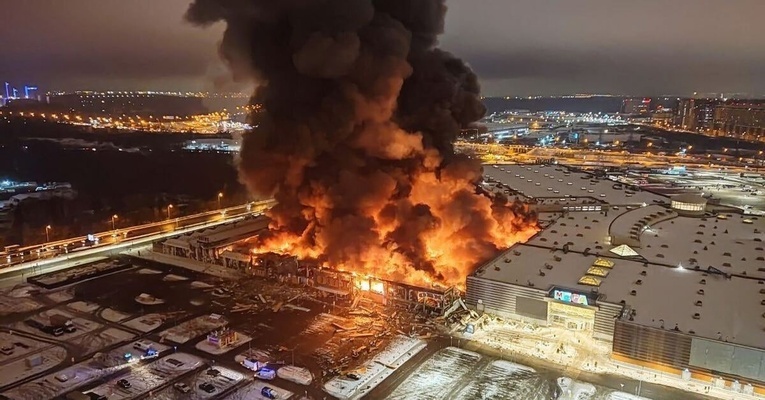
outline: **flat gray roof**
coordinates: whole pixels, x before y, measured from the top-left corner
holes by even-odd
[[[729,280],[719,275],[708,274],[683,268],[670,267],[624,259],[606,252],[601,256],[615,263],[607,277],[601,278],[601,285],[596,289],[604,297],[600,300],[616,304],[623,300],[636,311],[635,322],[652,327],[660,327],[663,319],[665,329],[671,329],[677,326],[681,331],[712,339],[722,339],[741,344],[761,348],[765,342],[765,319],[763,315],[765,308],[761,303],[765,296],[759,292],[765,285],[755,280],[735,277]],[[485,265],[474,274],[478,277],[526,286],[547,290],[553,286],[560,286],[589,293],[594,287],[577,283],[599,256],[553,250],[524,244],[515,246],[500,257]],[[701,306],[695,305],[696,301],[702,301]],[[695,312],[700,315],[699,319],[694,318]],[[704,290],[704,295],[699,294],[699,290]],[[635,295],[629,294],[635,289]]]
[[[696,218],[671,215],[670,219],[652,223],[639,234],[640,244],[633,248],[640,256],[627,259],[610,252],[612,248],[609,226],[621,232],[631,227],[634,222],[668,209],[655,204],[670,202],[668,198],[645,191],[637,191],[628,197],[625,188],[614,188],[615,182],[568,170],[561,166],[503,165],[484,167],[485,174],[544,203],[577,204],[583,201],[578,192],[584,192],[606,205],[617,205],[618,209],[591,212],[541,213],[540,219],[546,227],[525,244],[516,245],[475,272],[477,277],[547,290],[555,285],[589,292],[593,287],[578,283],[598,256],[612,260],[616,264],[597,290],[607,302],[618,303],[623,300],[636,311],[635,322],[659,328],[663,319],[665,329],[673,329],[676,324],[681,331],[713,339],[720,339],[755,347],[765,347],[765,294],[759,293],[765,286],[765,217],[728,213],[713,217]],[[731,279],[706,271],[710,266],[730,275]],[[549,197],[548,186],[560,192]],[[564,254],[561,247],[568,243],[570,252]]]

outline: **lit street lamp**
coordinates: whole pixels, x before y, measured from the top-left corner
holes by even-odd
[[[218,209],[222,208],[221,207],[221,201],[223,197],[223,193],[221,192],[219,192],[217,196],[218,205]]]
[[[170,214],[171,210],[173,207],[172,203],[171,205],[170,203],[167,207],[167,217],[168,221],[170,218]]]
[[[116,214],[111,217],[111,222],[112,226],[113,234],[112,236],[116,236],[116,233],[115,220],[118,219],[118,214],[117,216]]]
[[[47,225],[45,228],[46,238],[46,243],[50,241],[49,238],[49,232],[52,228],[51,225]]]

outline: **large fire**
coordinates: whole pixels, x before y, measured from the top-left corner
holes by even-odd
[[[227,24],[220,51],[237,78],[249,78],[259,86],[251,101],[263,106],[249,117],[253,130],[244,135],[238,165],[241,179],[255,196],[274,197],[279,203],[268,212],[272,220],[270,233],[261,237],[253,252],[272,252],[316,260],[330,267],[421,285],[435,283],[463,286],[465,276],[480,262],[493,256],[498,250],[529,238],[537,231],[535,217],[521,204],[495,200],[476,193],[475,186],[481,179],[480,163],[454,153],[453,144],[461,129],[480,119],[485,113],[476,76],[461,60],[437,47],[437,37],[443,30],[446,0],[251,0],[247,1],[195,0],[186,15],[191,21],[205,26],[222,20]]]
[[[528,212],[526,205],[495,200],[476,194],[473,185],[468,180],[451,178],[443,173],[439,179],[437,169],[420,171],[414,178],[410,196],[402,198],[383,198],[379,204],[368,203],[363,209],[364,214],[357,216],[371,224],[364,237],[348,238],[349,244],[339,249],[333,247],[339,239],[345,243],[342,233],[329,227],[333,227],[331,198],[319,199],[313,204],[326,204],[325,208],[306,208],[306,213],[314,217],[304,231],[291,231],[275,222],[268,233],[258,238],[252,251],[256,254],[269,253],[292,255],[305,260],[316,260],[331,268],[364,274],[426,287],[437,285],[464,287],[465,278],[480,263],[496,255],[497,251],[526,240],[538,231],[534,216]],[[409,221],[385,216],[385,210],[403,207],[409,208],[421,206],[427,208],[434,219],[415,238],[422,243],[418,254],[409,255],[406,247],[396,240],[395,235]],[[278,219],[278,211],[272,215]]]

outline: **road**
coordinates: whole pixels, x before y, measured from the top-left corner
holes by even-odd
[[[154,241],[177,235],[236,221],[252,215],[258,215],[273,205],[273,199],[234,207],[197,214],[154,223],[119,229],[114,237],[112,231],[97,234],[102,239],[95,244],[64,253],[46,256],[34,250],[20,262],[13,264],[6,264],[0,267],[0,286],[6,286],[15,284],[27,277],[69,268],[117,255],[121,252],[149,245]],[[82,243],[83,237],[60,241],[64,243]]]
[[[134,239],[144,238],[165,233],[170,233],[187,228],[212,223],[225,223],[250,214],[261,211],[274,203],[270,201],[254,202],[191,215],[178,217],[141,225],[120,228],[90,235],[49,242],[20,248],[7,247],[8,251],[0,252],[0,269],[44,259],[49,259],[94,248],[101,248]]]

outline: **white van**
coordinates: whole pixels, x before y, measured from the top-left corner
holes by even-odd
[[[140,341],[135,342],[133,346],[134,348],[142,351],[145,352],[151,348],[152,348],[153,345],[154,344],[148,341],[138,340]]]

